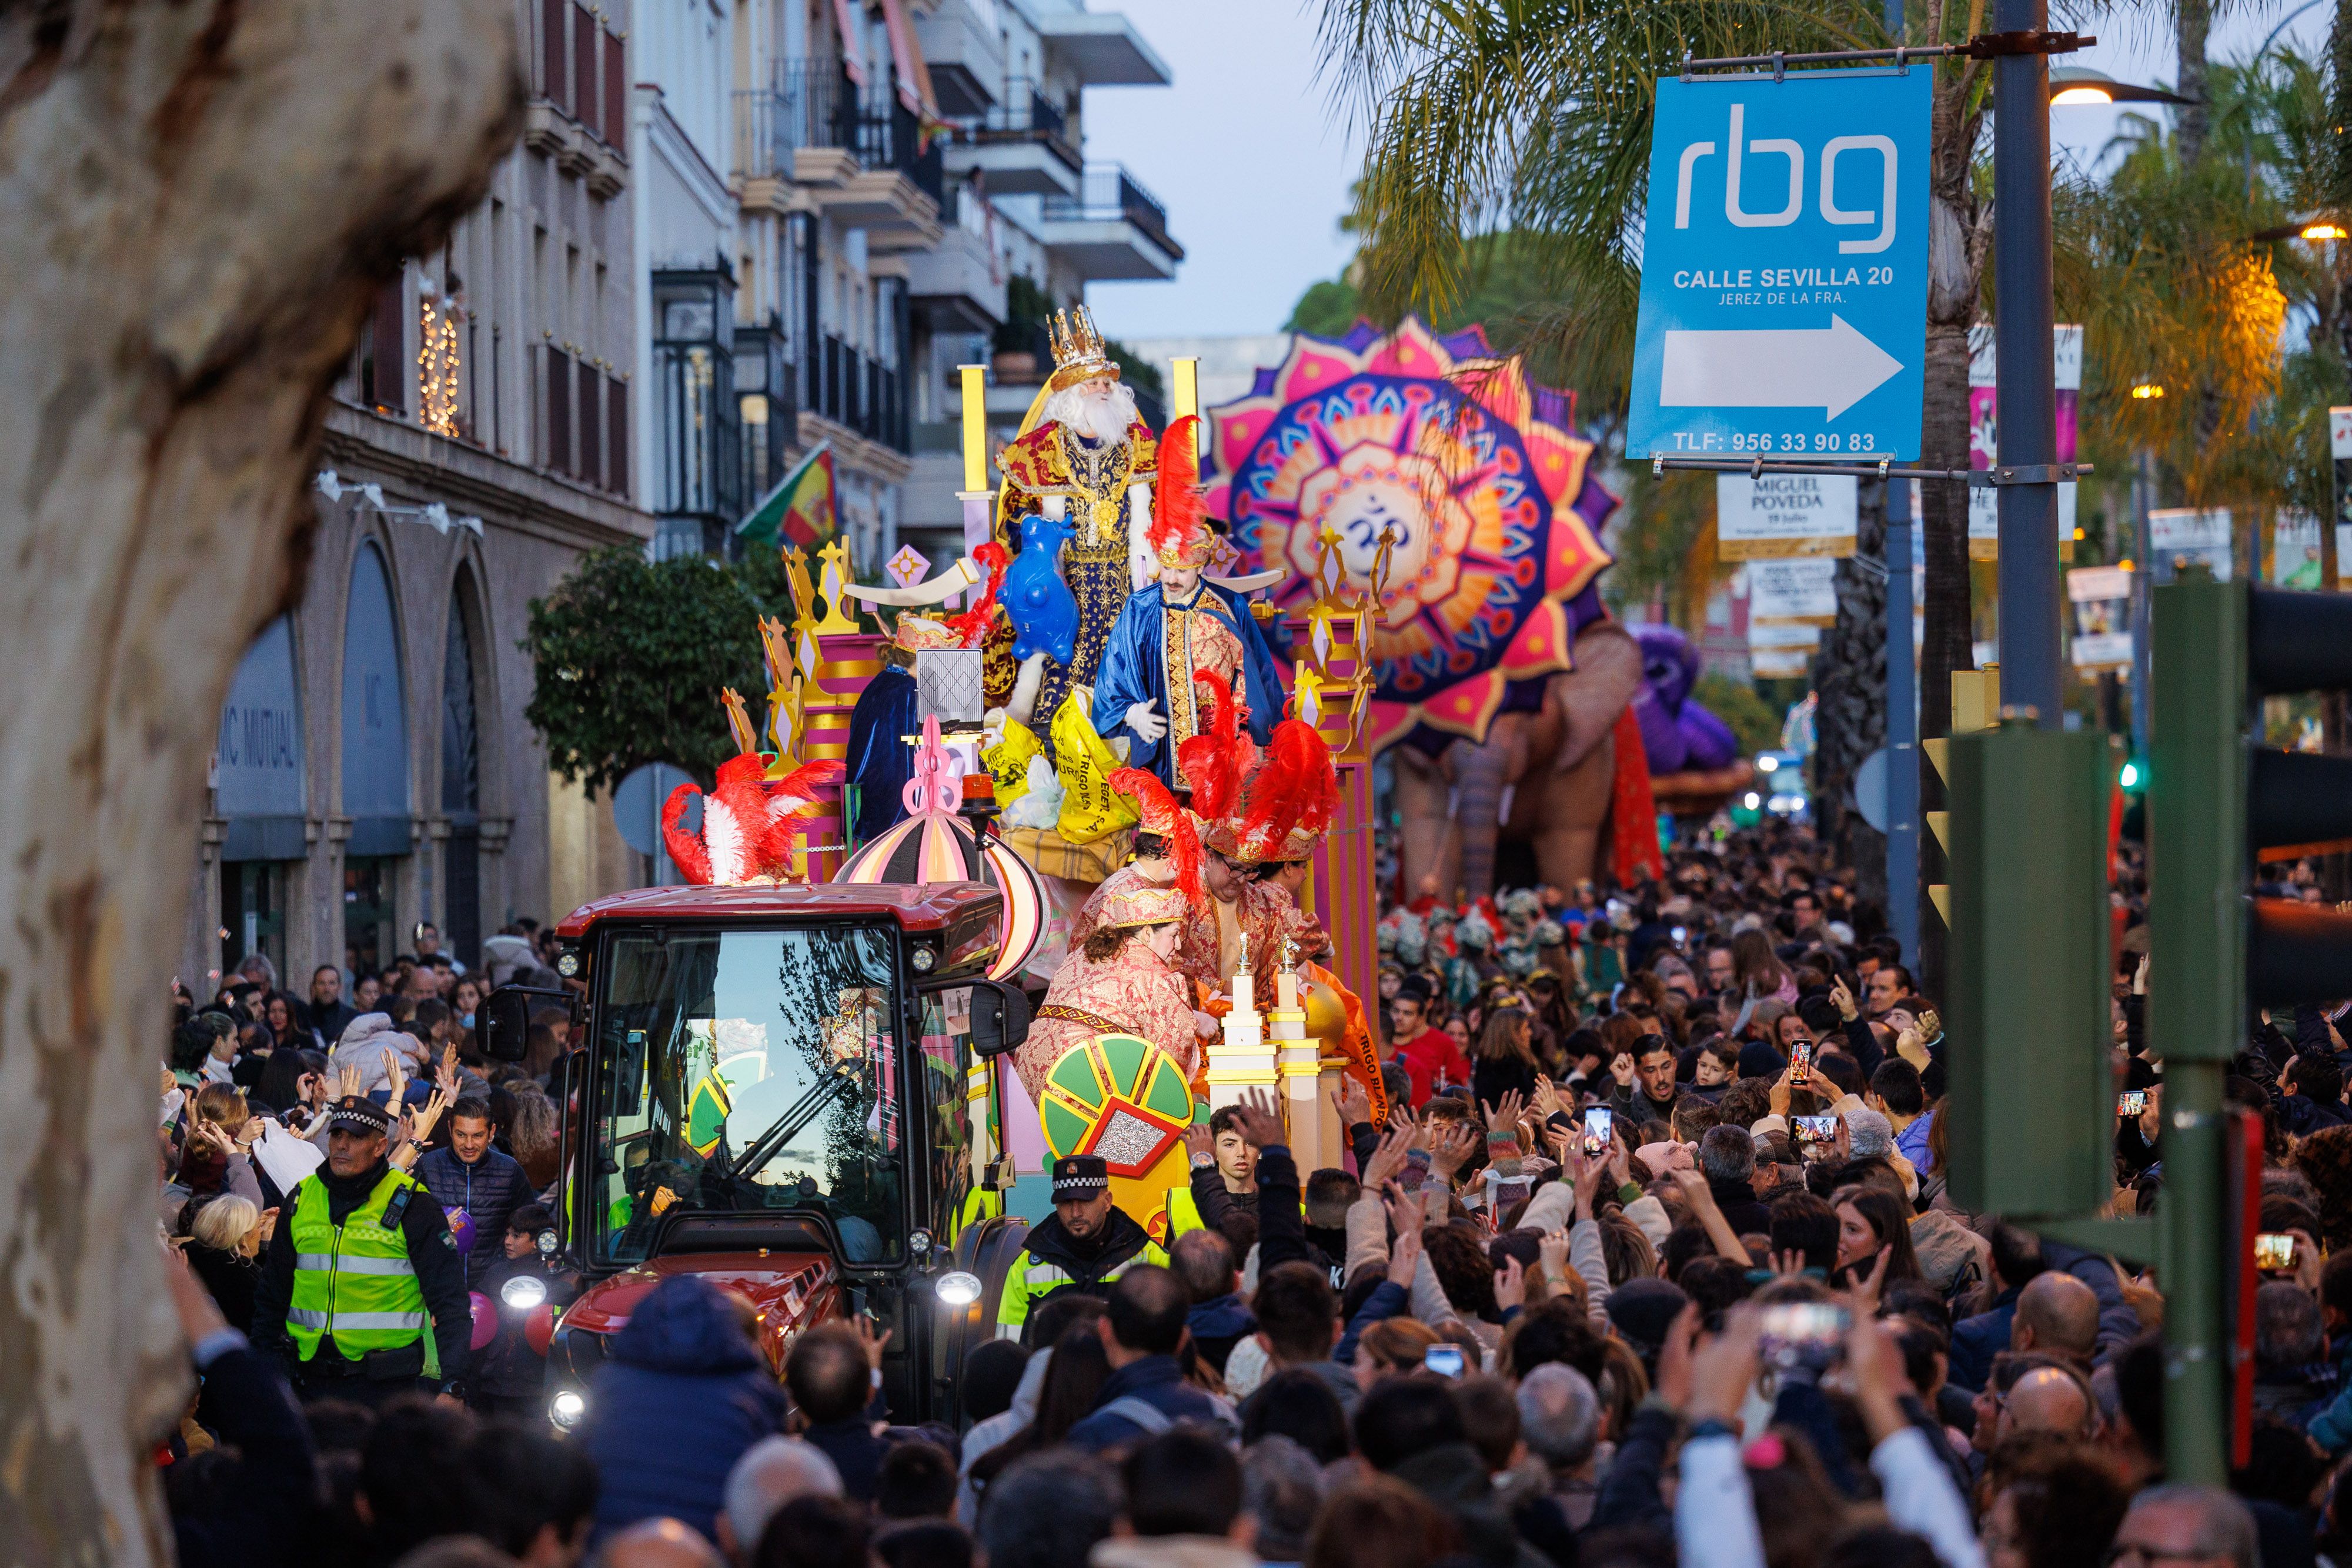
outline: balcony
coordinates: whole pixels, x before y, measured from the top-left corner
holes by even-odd
[[[1172,74],[1123,14],[1048,9],[1042,5],[1032,8],[1034,24],[1051,57],[1068,68],[1083,86],[1167,86],[1172,82]]]
[[[736,91],[735,172],[745,205],[783,213],[794,210],[793,189],[804,193],[845,226],[866,229],[870,246],[880,251],[928,248],[940,239],[944,172],[942,142],[936,137],[925,145],[916,119],[887,89],[861,100],[835,61],[782,62],[772,88]]]
[[[1068,138],[1066,118],[1060,107],[1039,94],[1033,79],[1018,78],[1006,81],[1004,99],[962,131],[956,144],[946,150],[946,172],[960,176],[980,172],[991,195],[1036,195],[1071,197],[1077,195],[1084,162]]]
[[[918,15],[914,21],[918,45],[928,66],[939,108],[949,118],[961,119],[982,116],[996,105],[995,86],[1004,81],[1004,61],[994,0],[941,0],[929,15]]]
[[[1046,196],[1042,205],[1039,239],[1087,280],[1171,280],[1185,253],[1168,233],[1165,208],[1118,163],[1087,163],[1077,193],[1070,196]]]
[[[861,353],[856,347],[827,332],[820,351],[807,358],[802,403],[803,410],[902,454],[912,448],[905,379],[896,368]]]
[[[960,225],[947,228],[940,244],[929,250],[912,253],[906,257],[906,273],[912,307],[937,331],[992,332],[1007,313],[1007,283],[996,267],[984,238]]]

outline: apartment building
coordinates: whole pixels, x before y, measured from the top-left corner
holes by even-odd
[[[197,991],[257,951],[296,984],[320,963],[373,967],[412,947],[416,923],[431,921],[463,962],[511,917],[557,918],[585,898],[628,884],[636,873],[603,804],[550,779],[538,738],[523,718],[534,672],[520,647],[530,600],[551,591],[589,550],[646,544],[654,520],[640,506],[638,192],[628,144],[632,41],[621,14],[571,0],[514,0],[532,77],[524,137],[439,253],[413,260],[382,294],[331,405],[312,502],[319,519],[300,602],[263,632],[239,665],[222,715],[181,977]]]
[[[1124,16],[1054,0],[636,0],[640,49],[631,144],[644,171],[642,448],[661,552],[730,553],[736,522],[808,452],[833,452],[843,533],[866,576],[906,541],[943,563],[961,549],[955,365],[992,363],[991,418],[1009,438],[1051,364],[1043,341],[1046,309],[1082,299],[1092,280],[1171,278],[1183,256],[1160,204],[1120,165],[1087,158],[1083,97],[1088,88],[1167,85],[1171,74]]]

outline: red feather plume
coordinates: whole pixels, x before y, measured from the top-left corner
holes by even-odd
[[[769,822],[761,845],[765,871],[779,876],[790,874],[796,841],[808,831],[813,821],[800,813],[819,803],[818,789],[841,784],[846,769],[841,759],[824,759],[806,765],[766,785]]]
[[[1220,682],[1207,674],[1198,674],[1195,684],[1207,688],[1212,707],[1210,723],[1201,732],[1179,744],[1178,758],[1181,776],[1192,786],[1192,810],[1202,819],[1213,821],[1229,816],[1239,803],[1242,785],[1257,758],[1255,740],[1241,727],[1239,706],[1229,682]]]
[[[1126,767],[1111,772],[1107,779],[1111,789],[1138,800],[1141,810],[1140,830],[1167,839],[1177,886],[1192,903],[1202,903],[1205,896],[1202,876],[1202,848],[1196,830],[1162,779],[1153,771]]]
[[[1315,727],[1296,716],[1284,719],[1273,728],[1265,763],[1251,784],[1240,838],[1263,854],[1274,853],[1295,829],[1317,834],[1328,829],[1337,815],[1339,786],[1329,745]]]
[[[972,561],[989,573],[981,596],[969,610],[946,619],[944,624],[956,634],[963,648],[977,647],[985,635],[1009,566],[1010,555],[1004,545],[992,540],[983,543],[972,551]]]
[[[1197,446],[1198,415],[1187,415],[1170,423],[1160,439],[1151,519],[1146,536],[1155,559],[1179,546],[1204,528],[1206,511],[1199,483]]]
[[[682,783],[672,791],[665,804],[661,823],[664,841],[671,859],[690,883],[706,886],[712,883],[712,871],[708,854],[700,837],[685,831],[680,825],[688,799],[702,792],[692,783]]]

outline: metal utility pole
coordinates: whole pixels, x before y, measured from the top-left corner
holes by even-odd
[[[1890,477],[1885,483],[1885,559],[1886,569],[1885,657],[1886,716],[1886,878],[1888,925],[1902,948],[1904,962],[1916,969],[1919,962],[1919,759],[1912,629],[1912,486],[1908,479]],[[1906,37],[1906,0],[1885,0],[1885,21],[1893,42],[1901,45]]]
[[[2045,727],[2061,724],[2060,625],[2061,600],[2058,557],[2048,59],[2039,49],[2000,52],[1995,60],[1994,188],[1998,448],[1995,466],[1999,515],[1999,627],[2005,702],[2032,708]],[[2047,0],[1996,0],[1995,29],[2014,39],[2047,30]]]

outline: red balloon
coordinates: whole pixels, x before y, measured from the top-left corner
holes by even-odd
[[[551,1302],[543,1302],[526,1316],[524,1329],[526,1341],[533,1352],[542,1357],[547,1354],[556,1324],[555,1310]]]
[[[496,1337],[499,1328],[497,1305],[481,1291],[470,1291],[469,1296],[472,1322],[470,1339],[470,1347],[478,1352],[488,1345]]]

